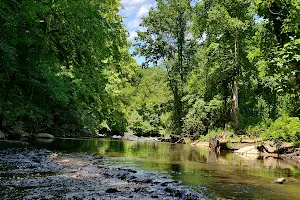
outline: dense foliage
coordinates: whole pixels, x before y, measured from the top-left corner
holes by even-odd
[[[284,115],[298,119],[300,113],[299,106],[300,61],[299,56],[299,23],[299,14],[300,2],[296,0],[283,1],[271,0],[266,1],[256,0],[236,0],[232,1],[222,0],[186,1],[168,0],[164,1],[157,1],[158,6],[150,11],[148,16],[144,17],[142,25],[146,31],[139,31],[137,39],[138,43],[137,47],[139,54],[145,56],[148,62],[157,61],[160,66],[164,67],[170,81],[179,80],[171,70],[180,70],[180,54],[187,55],[182,57],[184,65],[184,80],[179,83],[182,88],[179,98],[173,90],[173,99],[180,98],[181,116],[180,133],[189,136],[205,135],[213,130],[229,130],[233,129],[235,133],[247,133],[252,136],[259,136],[268,130],[266,135],[274,135],[276,131],[271,132],[272,127],[278,123],[276,119]],[[177,106],[175,101],[171,105],[175,111]],[[184,43],[184,52],[179,48]],[[289,124],[289,121],[284,121],[283,124]],[[178,130],[173,126],[173,131]],[[172,87],[172,82],[168,84]]]
[[[173,95],[173,131],[180,133],[183,124],[184,108],[183,102],[181,100],[184,95],[184,88],[191,65],[191,61],[193,50],[193,41],[186,39],[189,27],[189,19],[191,16],[190,9],[191,11],[190,0],[174,1],[167,1],[157,0],[157,9],[150,9],[148,16],[144,18],[141,25],[147,28],[146,32],[140,31],[138,33],[139,37],[139,41],[136,46],[138,47],[139,54],[147,58],[146,63],[153,62],[156,64],[162,62],[163,65],[168,77],[169,85]]]
[[[136,55],[145,56],[146,62],[140,67],[128,52],[130,45],[126,39],[127,35],[121,17],[118,13],[121,5],[118,0],[91,0],[73,1],[55,0],[31,1],[27,0],[13,1],[6,0],[0,2],[0,86],[0,131],[10,134],[48,132],[58,135],[80,136],[84,133],[116,133],[121,134],[128,131],[145,136],[179,134],[194,138],[216,130],[232,130],[237,134],[247,134],[274,140],[296,142],[299,138],[300,91],[300,2],[296,0],[205,0],[201,1],[183,0],[157,0],[156,4],[142,20],[141,28],[134,43]]]
[[[120,3],[116,0],[95,1],[91,0],[75,1],[51,0],[35,1],[28,0],[14,1],[5,0],[0,3],[0,19],[1,23],[0,32],[0,53],[1,57],[0,66],[0,129],[6,132],[18,134],[23,131],[34,133],[46,131],[59,135],[65,135],[86,132],[97,132],[103,122],[107,123],[111,131],[122,132],[126,131],[126,120],[122,111],[122,104],[107,87],[111,76],[119,76],[122,67],[130,63],[126,38],[126,32],[122,23],[122,18],[118,14]]]
[[[298,145],[299,145],[300,139],[300,122],[299,118],[295,117],[281,116],[283,117],[278,118],[274,123],[273,122],[264,134],[263,132],[262,138],[268,140],[272,140],[276,142],[285,142],[283,141],[295,143],[293,144]]]

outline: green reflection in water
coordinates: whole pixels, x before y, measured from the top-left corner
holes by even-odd
[[[211,199],[219,197],[225,198],[244,199],[300,199],[300,168],[292,163],[288,163],[269,158],[260,160],[247,157],[243,157],[230,153],[224,153],[218,156],[204,148],[195,147],[188,145],[164,143],[139,142],[116,140],[92,139],[87,140],[77,139],[58,139],[53,142],[48,144],[44,143],[34,142],[33,144],[37,147],[47,148],[51,150],[71,153],[78,152],[83,152],[110,157],[121,158],[113,161],[120,162],[132,163],[144,169],[157,171],[166,173],[174,179],[181,180],[184,184],[192,186],[197,190],[204,193]],[[288,177],[288,183],[281,185],[270,184],[272,180],[280,177]]]

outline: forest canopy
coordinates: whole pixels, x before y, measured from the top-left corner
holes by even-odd
[[[124,25],[123,18],[120,14],[121,4],[119,0],[84,0],[80,1],[50,0],[35,1],[29,0],[5,0],[0,2],[0,130],[8,135],[33,134],[41,132],[48,132],[58,136],[81,136],[100,133],[119,134],[130,132],[145,136],[166,136],[173,134],[194,138],[217,131],[226,131],[274,140],[295,142],[300,139],[299,121],[300,109],[299,89],[300,79],[300,0],[204,0],[200,1],[184,0],[156,0],[156,7],[151,8],[140,24],[142,28],[132,44],[127,38],[129,34]],[[147,61],[139,66],[134,59],[136,55],[144,57]],[[135,48],[135,54],[129,54],[129,48]]]

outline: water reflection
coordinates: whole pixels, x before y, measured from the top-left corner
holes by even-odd
[[[159,171],[163,173],[171,173],[172,178],[180,180],[185,184],[194,186],[196,190],[200,190],[212,198],[219,197],[241,199],[297,199],[300,185],[300,170],[298,166],[293,163],[284,162],[273,158],[257,159],[239,156],[232,153],[223,153],[219,155],[209,151],[205,148],[193,147],[189,145],[163,143],[139,142],[116,140],[91,139],[89,140],[66,139],[57,139],[51,143],[41,143],[37,141],[33,142],[36,147],[47,148],[54,151],[66,152],[70,153],[79,152],[83,152],[111,157],[120,158],[125,158],[145,169]],[[271,184],[271,181],[279,177],[289,177],[287,183],[283,185],[277,185]],[[123,162],[121,159],[117,162]]]
[[[47,148],[54,151],[59,151],[71,153],[78,152],[84,152],[92,154],[105,155],[111,157],[142,158],[145,160],[149,160],[157,162],[182,163],[188,162],[196,164],[202,163],[224,167],[225,166],[236,166],[241,169],[259,169],[263,168],[270,172],[275,171],[286,172],[288,176],[300,177],[299,167],[292,162],[285,162],[271,157],[262,159],[240,156],[232,153],[226,152],[220,155],[210,151],[206,148],[192,147],[194,146],[179,144],[162,143],[129,141],[116,140],[94,139],[89,139],[85,140],[81,139],[56,139],[54,142],[48,143],[41,142],[37,140],[33,142],[33,146],[41,148]]]

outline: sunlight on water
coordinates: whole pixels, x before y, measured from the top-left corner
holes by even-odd
[[[110,157],[117,163],[126,163],[130,166],[156,171],[169,175],[173,178],[182,181],[182,183],[193,187],[196,191],[200,191],[212,199],[219,197],[223,198],[244,199],[300,199],[299,193],[300,183],[300,170],[298,166],[292,163],[288,163],[270,158],[266,159],[256,159],[249,157],[242,157],[229,152],[219,155],[209,152],[207,148],[194,147],[190,145],[164,143],[142,142],[116,140],[94,139],[84,140],[80,139],[58,139],[49,144],[34,142],[35,147],[45,147],[51,150],[71,153],[78,152],[83,152]],[[283,185],[271,184],[273,180],[280,177],[285,177],[289,180]]]

